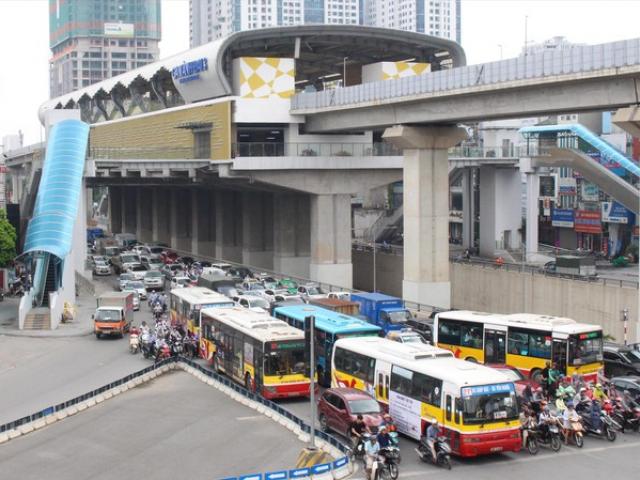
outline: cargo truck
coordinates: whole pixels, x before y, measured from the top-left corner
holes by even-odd
[[[104,293],[98,297],[96,311],[92,317],[94,321],[94,332],[98,340],[103,335],[115,335],[121,338],[129,331],[133,322],[134,314],[134,293],[125,291],[123,292],[108,292]]]
[[[410,313],[405,307],[402,299],[379,293],[351,293],[351,300],[358,303],[360,314],[368,319],[368,321],[382,328],[385,334],[391,331],[400,330],[407,327],[407,321],[413,319]]]

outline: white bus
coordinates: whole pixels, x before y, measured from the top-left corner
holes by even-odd
[[[356,388],[370,393],[386,408],[397,423],[399,431],[415,439],[420,439],[431,419],[437,419],[456,454],[463,456],[473,456],[505,451],[520,451],[521,444],[515,386],[502,373],[487,367],[454,358],[450,351],[426,345],[405,344],[378,337],[342,338],[335,343],[332,365],[332,386]]]
[[[200,319],[200,327],[208,361],[212,364],[215,370],[228,376],[239,383],[269,399],[309,395],[310,381],[306,373],[304,343],[304,332],[289,325],[284,321],[276,319],[265,313],[254,311],[241,307],[213,308],[203,310]]]

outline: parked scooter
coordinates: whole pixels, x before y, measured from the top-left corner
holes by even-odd
[[[600,405],[597,401],[592,402],[591,411],[586,411],[581,414],[583,426],[587,434],[607,439],[612,442],[616,440],[617,435],[615,426],[610,416],[600,409]]]
[[[560,421],[555,417],[551,417],[551,421],[544,425],[539,425],[532,429],[529,429],[529,434],[527,437],[527,449],[532,455],[536,454],[540,445],[546,446],[550,447],[553,451],[558,452],[562,446],[562,440],[560,430]]]
[[[438,437],[435,442],[436,460],[436,465],[451,470],[451,463],[450,459],[451,455],[451,448],[445,437]],[[418,447],[415,451],[423,462],[429,462],[433,463],[433,458],[431,450],[427,443],[426,435],[421,437]]]

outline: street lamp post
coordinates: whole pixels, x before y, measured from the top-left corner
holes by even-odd
[[[350,58],[348,57],[343,57],[343,77],[342,81],[343,87],[346,87],[346,61]]]

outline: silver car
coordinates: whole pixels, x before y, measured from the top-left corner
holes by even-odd
[[[94,275],[99,276],[105,276],[111,275],[111,268],[109,264],[105,261],[101,260],[96,260],[94,264],[93,271]]]
[[[135,277],[130,273],[122,273],[119,277],[118,284],[119,282],[119,289],[120,291],[124,291],[128,283],[129,282],[135,280]]]
[[[152,290],[162,290],[164,287],[164,277],[162,273],[156,270],[152,270],[147,272],[145,276],[143,281],[145,287],[147,291]]]

